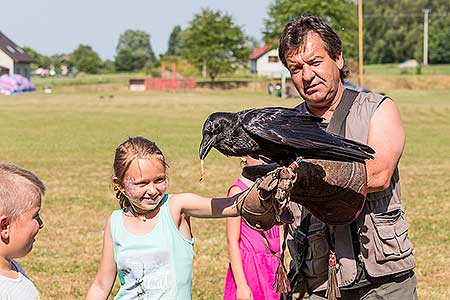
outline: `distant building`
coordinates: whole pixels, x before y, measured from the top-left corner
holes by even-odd
[[[19,74],[29,79],[31,73],[30,68],[30,64],[33,60],[23,49],[18,46],[0,31],[0,74],[7,74],[11,75],[15,74]]]
[[[275,49],[268,45],[264,45],[253,52],[249,56],[250,64],[250,68],[251,72],[257,74],[257,76],[263,76],[273,78],[281,78],[282,74],[286,77],[290,77],[290,73],[283,65],[279,59],[278,54],[278,49]]]

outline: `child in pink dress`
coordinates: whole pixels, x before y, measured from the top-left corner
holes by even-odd
[[[224,291],[224,300],[271,300],[280,299],[280,294],[276,293],[275,275],[280,262],[278,258],[272,254],[265,244],[261,233],[252,229],[241,217],[227,218],[227,233],[228,249],[230,260],[230,264],[227,273]],[[278,226],[275,226],[264,233],[269,243],[269,247],[277,253],[280,253],[280,230]],[[239,177],[229,189],[227,195],[230,196],[244,191],[252,182],[245,178]],[[244,165],[257,165],[263,162],[249,157],[243,157]]]

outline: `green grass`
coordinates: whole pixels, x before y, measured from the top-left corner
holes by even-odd
[[[365,65],[364,70],[367,75],[381,75],[385,76],[406,75],[417,75],[417,68],[400,68],[398,64],[377,64],[375,65]],[[450,65],[441,64],[443,65],[434,65],[422,66],[420,69],[420,74],[425,75],[450,75]]]
[[[130,78],[142,78],[146,76],[144,73],[113,73],[111,74],[79,74],[75,77],[72,78],[68,77],[48,77],[44,78],[38,77],[32,77],[31,79],[38,89],[40,89],[45,86],[57,87],[66,86],[94,85],[109,84],[116,84],[127,85]]]
[[[206,179],[202,184],[198,184],[199,172],[198,147],[202,123],[208,114],[215,111],[234,111],[252,107],[275,105],[294,106],[299,99],[282,100],[266,96],[265,90],[229,91],[205,91],[186,93],[147,92],[143,93],[119,92],[107,92],[114,97],[103,97],[106,92],[68,92],[57,87],[52,95],[39,93],[0,97],[0,139],[1,159],[31,169],[43,179],[48,189],[42,210],[45,226],[37,238],[34,250],[20,261],[43,295],[41,299],[82,299],[97,270],[101,252],[102,232],[107,216],[119,206],[111,191],[110,178],[115,147],[129,136],[142,135],[156,141],[168,158],[169,166],[169,193],[192,192],[208,196],[223,196],[229,186],[239,174],[239,159],[226,158],[213,151],[206,161]],[[410,235],[415,246],[419,295],[421,299],[449,299],[450,263],[450,201],[450,138],[450,92],[443,90],[419,91],[397,90],[385,90],[400,106],[407,133],[407,143],[400,166],[402,189],[408,219],[411,224]],[[227,256],[224,220],[196,220],[192,222],[193,232],[196,238],[195,249],[193,299],[221,299],[227,263]]]
[[[75,77],[72,78],[68,77],[50,77],[42,78],[34,75],[31,79],[39,91],[45,86],[58,87],[67,87],[89,85],[117,85],[128,86],[129,79],[151,77],[151,75],[146,74],[143,72],[137,72],[133,73],[120,73],[98,74],[79,74]],[[267,80],[262,77],[258,77],[246,70],[245,70],[233,75],[227,74],[221,74],[215,79],[218,81],[241,81],[250,82],[257,81],[259,82]],[[211,81],[209,77],[203,78],[198,74],[192,78],[196,78],[197,82]]]

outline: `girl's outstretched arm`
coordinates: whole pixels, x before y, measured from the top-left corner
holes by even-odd
[[[108,297],[114,284],[115,279],[117,270],[116,269],[116,265],[114,261],[114,253],[111,235],[110,226],[110,218],[108,218],[104,233],[102,254],[100,266],[95,278],[89,289],[87,293],[86,300],[91,300],[108,299]]]
[[[179,215],[183,214],[194,217],[203,218],[211,218],[234,217],[239,215],[237,206],[236,204],[238,200],[237,194],[231,197],[223,198],[206,198],[195,194],[187,193],[183,194],[176,194],[171,197],[171,210],[173,210],[174,215]]]
[[[242,258],[239,245],[240,241],[240,237],[241,217],[234,217],[232,218],[228,218],[226,223],[228,251],[229,255],[231,268],[233,275],[234,280],[236,284],[237,289],[236,294],[236,299],[243,299],[248,300],[253,299],[251,289],[249,288],[247,280],[243,269]],[[234,187],[229,190],[228,196],[234,195],[240,193],[241,189],[237,187]]]

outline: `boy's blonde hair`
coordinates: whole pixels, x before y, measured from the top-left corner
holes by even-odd
[[[117,147],[113,166],[114,172],[114,177],[116,177],[119,184],[123,184],[124,177],[132,162],[136,159],[150,159],[155,158],[160,161],[166,171],[167,165],[164,156],[158,146],[153,142],[141,136],[130,137]],[[119,201],[121,208],[129,207],[130,203],[127,197],[122,192],[120,188],[117,184],[114,184],[114,190],[116,193],[116,197]]]
[[[28,210],[37,203],[40,205],[43,196],[45,192],[45,187],[43,183],[36,175],[29,171],[9,163],[0,162],[0,214],[6,215],[13,220],[18,218],[22,214]]]

